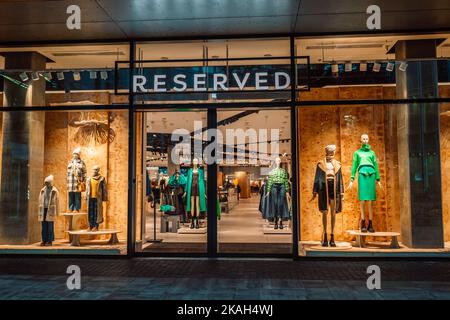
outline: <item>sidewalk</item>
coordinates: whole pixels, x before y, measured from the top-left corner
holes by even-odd
[[[219,300],[236,299],[240,300],[249,299],[275,300],[280,299],[378,299],[450,299],[450,263],[444,261],[436,262],[413,262],[403,261],[381,262],[258,260],[230,260],[148,259],[118,260],[84,259],[19,259],[1,258],[0,263],[0,299],[164,299],[214,299]],[[366,268],[373,263],[381,267],[381,290],[368,290],[366,286],[367,275]],[[68,290],[66,286],[67,277],[66,268],[73,263],[81,268],[81,290]]]

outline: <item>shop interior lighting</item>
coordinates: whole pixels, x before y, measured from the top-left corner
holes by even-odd
[[[407,70],[408,64],[405,62],[401,62],[400,67],[399,65],[399,70],[403,72],[405,72]]]
[[[377,62],[376,61],[373,65],[373,72],[379,72],[381,69],[381,64]]]
[[[81,76],[79,71],[73,71],[73,77],[75,81],[79,81],[81,80]]]
[[[19,76],[22,81],[24,82],[28,80],[29,78],[26,72],[22,72]]]
[[[394,70],[395,64],[392,62],[390,60],[387,64],[386,69],[386,71],[391,72]]]
[[[57,72],[57,79],[61,81],[64,80],[64,72]]]

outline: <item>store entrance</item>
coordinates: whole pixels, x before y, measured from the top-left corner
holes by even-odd
[[[185,109],[174,111],[165,109],[140,112],[137,120],[140,130],[137,152],[139,164],[137,175],[138,189],[136,193],[138,206],[137,250],[157,254],[208,254],[208,248],[216,247],[219,254],[249,254],[284,255],[292,253],[291,190],[291,145],[290,109],[278,109],[241,108],[237,109],[220,109],[216,111],[217,126],[208,129],[208,111]],[[208,170],[211,147],[210,135],[215,136],[214,162],[218,164],[214,173]],[[207,196],[212,187],[217,197],[217,210],[207,207]],[[210,232],[217,236],[208,238]],[[218,222],[212,225],[212,219]],[[216,179],[218,184],[211,184]]]
[[[219,253],[234,254],[267,254],[272,255],[292,253],[292,240],[291,205],[290,193],[291,187],[291,146],[290,113],[289,109],[278,109],[238,109],[234,110],[224,109],[218,111],[218,130],[222,133],[224,148],[224,160],[219,164],[218,181],[218,190],[221,212],[221,217],[218,223],[218,245]]]

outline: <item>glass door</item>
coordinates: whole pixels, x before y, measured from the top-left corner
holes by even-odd
[[[142,133],[137,149],[138,158],[141,162],[140,168],[137,173],[137,209],[138,213],[137,222],[141,241],[137,249],[143,252],[170,254],[195,254],[207,252],[207,218],[206,195],[208,184],[208,172],[203,153],[207,118],[206,111],[192,109],[173,111],[165,109],[140,112],[142,119],[140,124]]]

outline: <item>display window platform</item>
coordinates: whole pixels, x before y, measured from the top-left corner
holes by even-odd
[[[321,247],[321,243],[317,241],[301,241],[299,244],[299,256],[304,257],[355,257],[366,258],[381,257],[392,258],[399,257],[432,258],[445,256],[450,258],[450,242],[445,242],[445,248],[437,249],[415,249],[406,247],[401,242],[399,243],[400,247],[396,249],[390,248],[391,242],[389,241],[384,242],[378,241],[373,241],[366,243],[365,247],[359,247],[355,240],[354,242],[345,242],[351,245],[346,248],[342,248],[337,241],[337,248],[325,247],[326,248]]]

